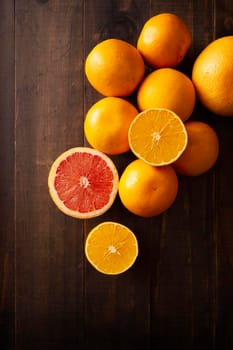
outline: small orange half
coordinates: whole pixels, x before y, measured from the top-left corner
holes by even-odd
[[[151,108],[140,113],[135,117],[130,126],[128,135],[129,139],[129,144],[132,151],[138,158],[143,160],[147,163],[154,166],[164,166],[172,163],[180,157],[187,145],[187,132],[183,122],[178,115],[169,109],[161,108]]]
[[[102,222],[91,230],[88,235],[85,244],[85,255],[92,266],[97,270],[102,273],[110,275],[114,275],[122,273],[129,269],[134,263],[138,255],[138,243],[135,234],[127,227],[119,223],[110,221],[108,222]]]

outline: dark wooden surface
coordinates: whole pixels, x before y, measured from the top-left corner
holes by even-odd
[[[110,37],[118,37],[135,44],[142,25],[150,16],[162,12],[172,12],[181,16],[191,28],[193,39],[192,46],[186,58],[179,68],[189,75],[195,57],[209,42],[218,37],[233,33],[233,0],[163,0],[159,1],[101,0],[0,0],[0,165],[0,350],[119,349],[166,349],[233,350],[233,174],[232,150],[233,146],[233,118],[223,118],[210,114],[198,104],[192,118],[203,119],[216,129],[220,140],[220,155],[216,166],[206,174],[195,178],[180,178],[179,194],[174,205],[164,214],[148,220],[136,217],[125,210],[117,198],[113,206],[104,216],[86,221],[82,221],[67,217],[57,210],[49,198],[47,187],[47,177],[50,165],[57,155],[70,147],[86,144],[83,133],[83,119],[88,108],[101,97],[88,84],[84,75],[84,61],[88,52],[97,42]],[[85,260],[83,249],[85,237],[90,228],[100,222],[108,219],[115,220],[128,225],[138,237],[140,252],[137,262],[128,272],[115,277],[105,276],[95,271]],[[120,172],[133,157],[130,153],[114,158]]]

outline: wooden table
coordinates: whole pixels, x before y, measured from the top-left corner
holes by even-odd
[[[87,109],[101,97],[89,85],[84,75],[84,61],[87,54],[97,42],[110,37],[121,38],[135,44],[142,25],[149,17],[161,12],[172,12],[181,16],[191,28],[193,39],[192,46],[180,69],[190,75],[193,62],[198,53],[212,40],[221,36],[233,34],[233,0],[163,0],[159,1],[95,0],[0,0],[0,116],[1,120],[0,137],[0,312],[0,350],[119,349],[183,349],[228,350],[233,349],[233,165],[232,159],[233,137],[233,118],[224,118],[211,114],[198,104],[192,118],[200,118],[212,125],[219,135],[221,152],[216,166],[207,173],[195,178],[180,177],[180,190],[175,204],[164,214],[150,219],[143,219],[127,212],[117,198],[112,208],[101,217],[85,221],[72,219],[58,211],[50,199],[47,188],[47,176],[52,160],[69,147],[86,144],[83,133],[83,122]],[[94,270],[86,261],[83,247],[87,232],[96,224],[107,220],[115,220],[129,226],[138,237],[140,253],[136,263],[128,272],[114,277],[102,275]],[[123,156],[114,158],[120,173],[133,156],[128,153]]]

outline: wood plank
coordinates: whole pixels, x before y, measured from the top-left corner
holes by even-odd
[[[233,133],[233,122],[232,118],[223,118],[215,117],[215,127],[218,131],[220,139],[220,155],[218,163],[218,171],[216,181],[216,186],[217,190],[216,195],[217,208],[216,213],[217,228],[216,233],[216,240],[218,255],[217,275],[218,277],[216,311],[216,348],[232,349],[233,345],[233,307],[232,303],[233,285],[232,269],[233,267],[233,239],[232,235],[233,229],[233,199],[232,195],[233,191],[233,183],[232,179],[233,167],[232,157],[233,141],[232,135]],[[233,35],[233,2],[228,0],[216,3],[216,10],[217,14],[215,24],[215,39],[225,35]]]
[[[1,165],[0,180],[0,205],[1,209],[0,230],[0,320],[0,349],[12,349],[14,345],[14,233],[15,235],[14,226],[14,1],[0,1],[0,11],[1,15],[0,28],[0,45],[1,49],[0,62],[0,122],[1,126],[0,131],[0,161]]]
[[[216,214],[215,192],[216,176],[215,169],[197,178],[187,178],[179,176],[180,190],[174,207],[163,215],[163,227],[160,240],[160,256],[158,264],[157,275],[153,282],[154,297],[152,307],[152,343],[156,348],[173,347],[181,349],[186,349],[198,344],[198,349],[207,348],[212,348],[215,340],[215,327],[216,277],[216,254],[215,239],[216,223],[214,219]],[[214,19],[216,14],[213,10],[211,1],[195,1],[191,2],[181,1],[177,3],[170,1],[161,2],[152,5],[151,13],[172,12],[184,19],[192,31],[193,43],[186,58],[178,68],[190,77],[193,62],[199,51],[213,39],[214,27]],[[198,105],[191,119],[204,119],[209,122],[208,114]],[[203,15],[200,17],[200,10]]]
[[[88,83],[84,74],[84,60],[91,48],[97,43],[110,37],[117,37],[135,44],[143,24],[150,16],[162,12],[173,12],[182,17],[191,28],[193,40],[192,46],[186,58],[178,68],[191,76],[192,63],[199,53],[209,42],[218,37],[233,34],[233,4],[232,0],[128,1],[75,0],[59,1],[2,0],[0,4],[2,19],[0,26],[0,79],[2,83],[0,90],[0,159],[3,166],[0,173],[0,205],[2,209],[0,232],[0,348],[4,350],[58,349],[130,349],[136,347],[147,350],[168,348],[221,350],[233,348],[233,315],[232,304],[233,282],[233,253],[232,146],[233,118],[224,118],[211,114],[198,103],[192,118],[207,121],[218,133],[220,140],[220,155],[215,167],[205,174],[196,178],[179,177],[180,188],[176,202],[166,213],[154,218],[144,219],[129,213],[117,198],[110,210],[101,217],[84,221],[76,220],[63,215],[53,204],[48,194],[47,179],[49,168],[55,157],[70,147],[87,144],[83,132],[83,121],[88,108],[101,97]],[[139,256],[134,266],[127,272],[118,276],[105,276],[94,270],[84,257],[84,241],[90,229],[98,223],[107,220],[118,221],[130,227],[135,233],[139,242]],[[123,155],[112,157],[120,173],[135,157],[129,152]],[[133,95],[132,102],[137,103]]]
[[[86,347],[92,349],[129,349],[137,346],[144,349],[150,348],[150,276],[147,272],[150,268],[150,259],[147,249],[150,243],[149,238],[150,232],[154,232],[158,223],[145,228],[145,220],[136,217],[124,209],[118,197],[110,210],[102,216],[87,222],[85,232],[88,233],[91,228],[100,222],[110,220],[116,221],[125,224],[133,230],[138,238],[140,246],[140,255],[134,267],[121,276],[105,276],[100,274],[87,264],[85,271],[85,298],[86,302],[85,311]],[[128,1],[107,2],[99,1],[90,1],[85,1],[85,32],[86,54],[100,41],[112,37],[119,38],[135,44],[137,36],[149,12],[149,5],[143,1],[132,2]],[[120,174],[124,168],[134,157],[129,152],[123,155],[112,157]],[[86,109],[101,97],[87,82],[86,87],[85,101]]]
[[[83,139],[82,123],[83,119],[83,52],[82,29],[83,2],[70,0],[65,2],[58,1],[42,2],[21,0],[16,2],[16,25],[15,29],[16,43],[16,212],[16,349],[55,349],[64,347],[73,348],[82,340],[83,334],[82,316],[83,302],[83,222],[66,217],[57,210],[48,195],[47,180],[49,168],[55,158],[66,149],[78,145]]]

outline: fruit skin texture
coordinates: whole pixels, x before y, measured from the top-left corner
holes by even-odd
[[[224,36],[212,42],[205,48],[203,50],[196,59],[193,66],[192,75],[192,79],[196,89],[197,95],[201,103],[210,111],[215,114],[222,116],[229,116],[233,117],[233,36]]]
[[[145,67],[143,59],[136,47],[125,41],[113,38],[102,41],[95,46],[88,55],[85,62],[85,73],[89,82],[97,91],[103,95],[108,96],[126,97],[132,94],[144,76],[145,71]]]
[[[88,111],[84,123],[84,130],[87,140],[92,147],[110,155],[115,155],[123,153],[129,150],[128,131],[130,125],[132,121],[138,113],[138,110],[130,103],[122,98],[114,97],[105,97],[94,104]]]
[[[161,167],[154,167],[139,159],[137,159],[130,163],[125,169],[120,178],[119,185],[119,196],[124,206],[131,212],[142,217],[152,217],[161,214],[171,206],[175,200],[178,190],[178,181],[177,176],[173,168],[169,165]]]
[[[207,124],[203,122],[197,121],[189,121],[185,124],[188,136],[188,144],[185,150],[178,160],[173,163],[175,170],[179,173],[183,175],[190,176],[197,176],[202,174],[206,172],[213,167],[218,157],[219,151],[219,142],[218,137],[216,133],[212,127]]]
[[[139,35],[137,46],[145,61],[148,65],[155,68],[170,67],[175,67],[181,62],[189,49],[192,41],[190,30],[183,20],[175,14],[167,13],[161,13],[150,18],[144,25]]]
[[[145,77],[140,86],[137,93],[137,100],[138,106],[141,111],[151,108],[164,108],[169,109],[176,113],[183,121],[186,121],[191,115],[194,109],[196,98],[195,89],[193,84],[190,78],[183,73],[172,68],[162,68],[152,72]]]

